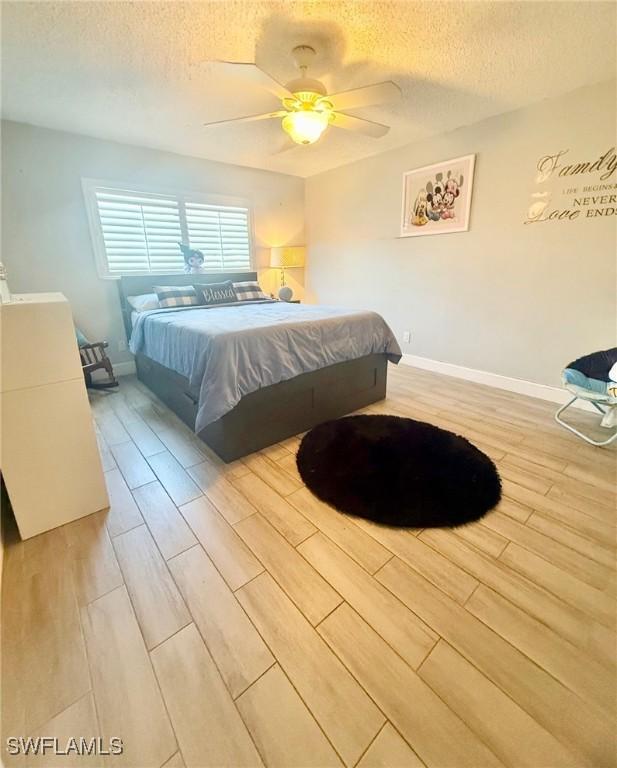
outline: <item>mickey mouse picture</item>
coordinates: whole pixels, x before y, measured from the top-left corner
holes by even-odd
[[[444,189],[442,183],[442,173],[436,175],[436,180],[434,188],[430,180],[426,185],[427,195],[428,207],[427,217],[433,221],[439,221],[444,207]]]
[[[412,236],[418,234],[435,234],[464,231],[468,230],[475,154],[404,173],[402,236]]]

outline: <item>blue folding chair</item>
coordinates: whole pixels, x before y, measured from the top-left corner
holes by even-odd
[[[617,406],[617,398],[609,394],[607,382],[588,377],[581,372],[573,368],[567,367],[562,371],[562,382],[564,386],[573,396],[571,400],[558,409],[554,417],[557,423],[584,440],[589,444],[599,447],[607,446],[617,439],[617,426],[614,430],[613,434],[603,441],[595,440],[566,422],[560,416],[579,399],[588,402],[604,417],[610,408]]]

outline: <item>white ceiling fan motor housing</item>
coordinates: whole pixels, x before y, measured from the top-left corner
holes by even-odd
[[[327,93],[326,89],[320,81],[310,78],[302,77],[288,82],[285,87],[301,101],[311,101],[315,100],[309,96],[316,94],[320,96],[325,96]]]

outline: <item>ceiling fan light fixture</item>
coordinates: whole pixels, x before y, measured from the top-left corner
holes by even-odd
[[[319,139],[329,124],[330,118],[330,113],[325,111],[299,110],[289,113],[282,119],[282,127],[295,143],[306,145],[314,143]]]
[[[205,126],[224,125],[282,118],[282,127],[295,143],[303,145],[312,144],[319,140],[330,123],[335,127],[377,138],[384,136],[389,131],[389,126],[348,114],[346,110],[388,102],[401,95],[400,89],[394,82],[386,81],[329,95],[325,86],[321,81],[307,77],[307,70],[316,53],[313,47],[301,44],[293,49],[292,56],[302,76],[283,85],[253,63],[239,62],[212,62],[221,66],[224,74],[231,69],[237,74],[241,72],[246,81],[264,88],[280,99],[282,109],[271,112],[206,123]]]

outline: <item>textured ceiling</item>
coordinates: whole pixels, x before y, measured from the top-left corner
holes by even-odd
[[[612,2],[241,2],[224,0],[220,2],[2,2],[2,113],[5,118],[191,155],[307,176],[345,163],[615,76],[616,4]],[[283,83],[297,76],[290,53],[293,47],[307,42],[319,52],[309,74],[322,79],[332,93],[390,78],[402,87],[403,97],[396,105],[364,108],[353,113],[393,126],[388,136],[376,140],[330,127],[316,146],[290,148],[278,121],[205,129],[202,123],[276,109],[277,99],[264,91],[213,75],[203,63],[210,59],[255,61]]]

